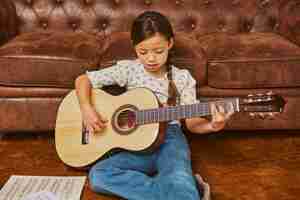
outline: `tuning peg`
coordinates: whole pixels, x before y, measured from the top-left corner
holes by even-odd
[[[254,102],[254,98],[253,100],[254,95],[252,94],[248,94],[247,96],[247,100],[246,98],[245,102],[250,103]]]

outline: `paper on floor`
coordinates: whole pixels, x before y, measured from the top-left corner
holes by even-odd
[[[42,192],[32,193],[30,194],[25,196],[25,197],[20,200],[59,200],[59,199],[54,193],[45,191],[40,191]]]
[[[60,200],[80,200],[81,193],[85,182],[86,178],[85,176],[22,176],[12,175],[0,191],[0,200],[23,200],[27,195],[36,193],[44,191],[45,192],[50,192]]]

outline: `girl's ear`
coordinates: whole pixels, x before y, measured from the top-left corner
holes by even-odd
[[[174,44],[174,39],[172,38],[170,38],[168,46],[169,51],[173,46]]]

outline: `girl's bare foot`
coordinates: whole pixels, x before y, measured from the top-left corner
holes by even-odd
[[[196,179],[200,187],[202,187],[203,191],[203,196],[201,200],[208,200],[212,199],[210,197],[210,188],[209,184],[205,182],[199,174],[195,174]]]

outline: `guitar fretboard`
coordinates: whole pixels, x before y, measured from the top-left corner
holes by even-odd
[[[205,102],[203,103],[194,104],[186,105],[182,105],[169,107],[165,107],[153,109],[140,110],[136,112],[136,123],[142,125],[140,124],[145,124],[161,122],[167,121],[176,120],[187,118],[200,117],[207,116],[211,114],[209,102]],[[225,105],[224,106],[226,111],[226,106],[230,103],[232,103],[234,112],[238,112],[239,110],[239,99],[237,98],[231,98],[221,101],[215,101],[214,103],[218,105],[219,104]]]

